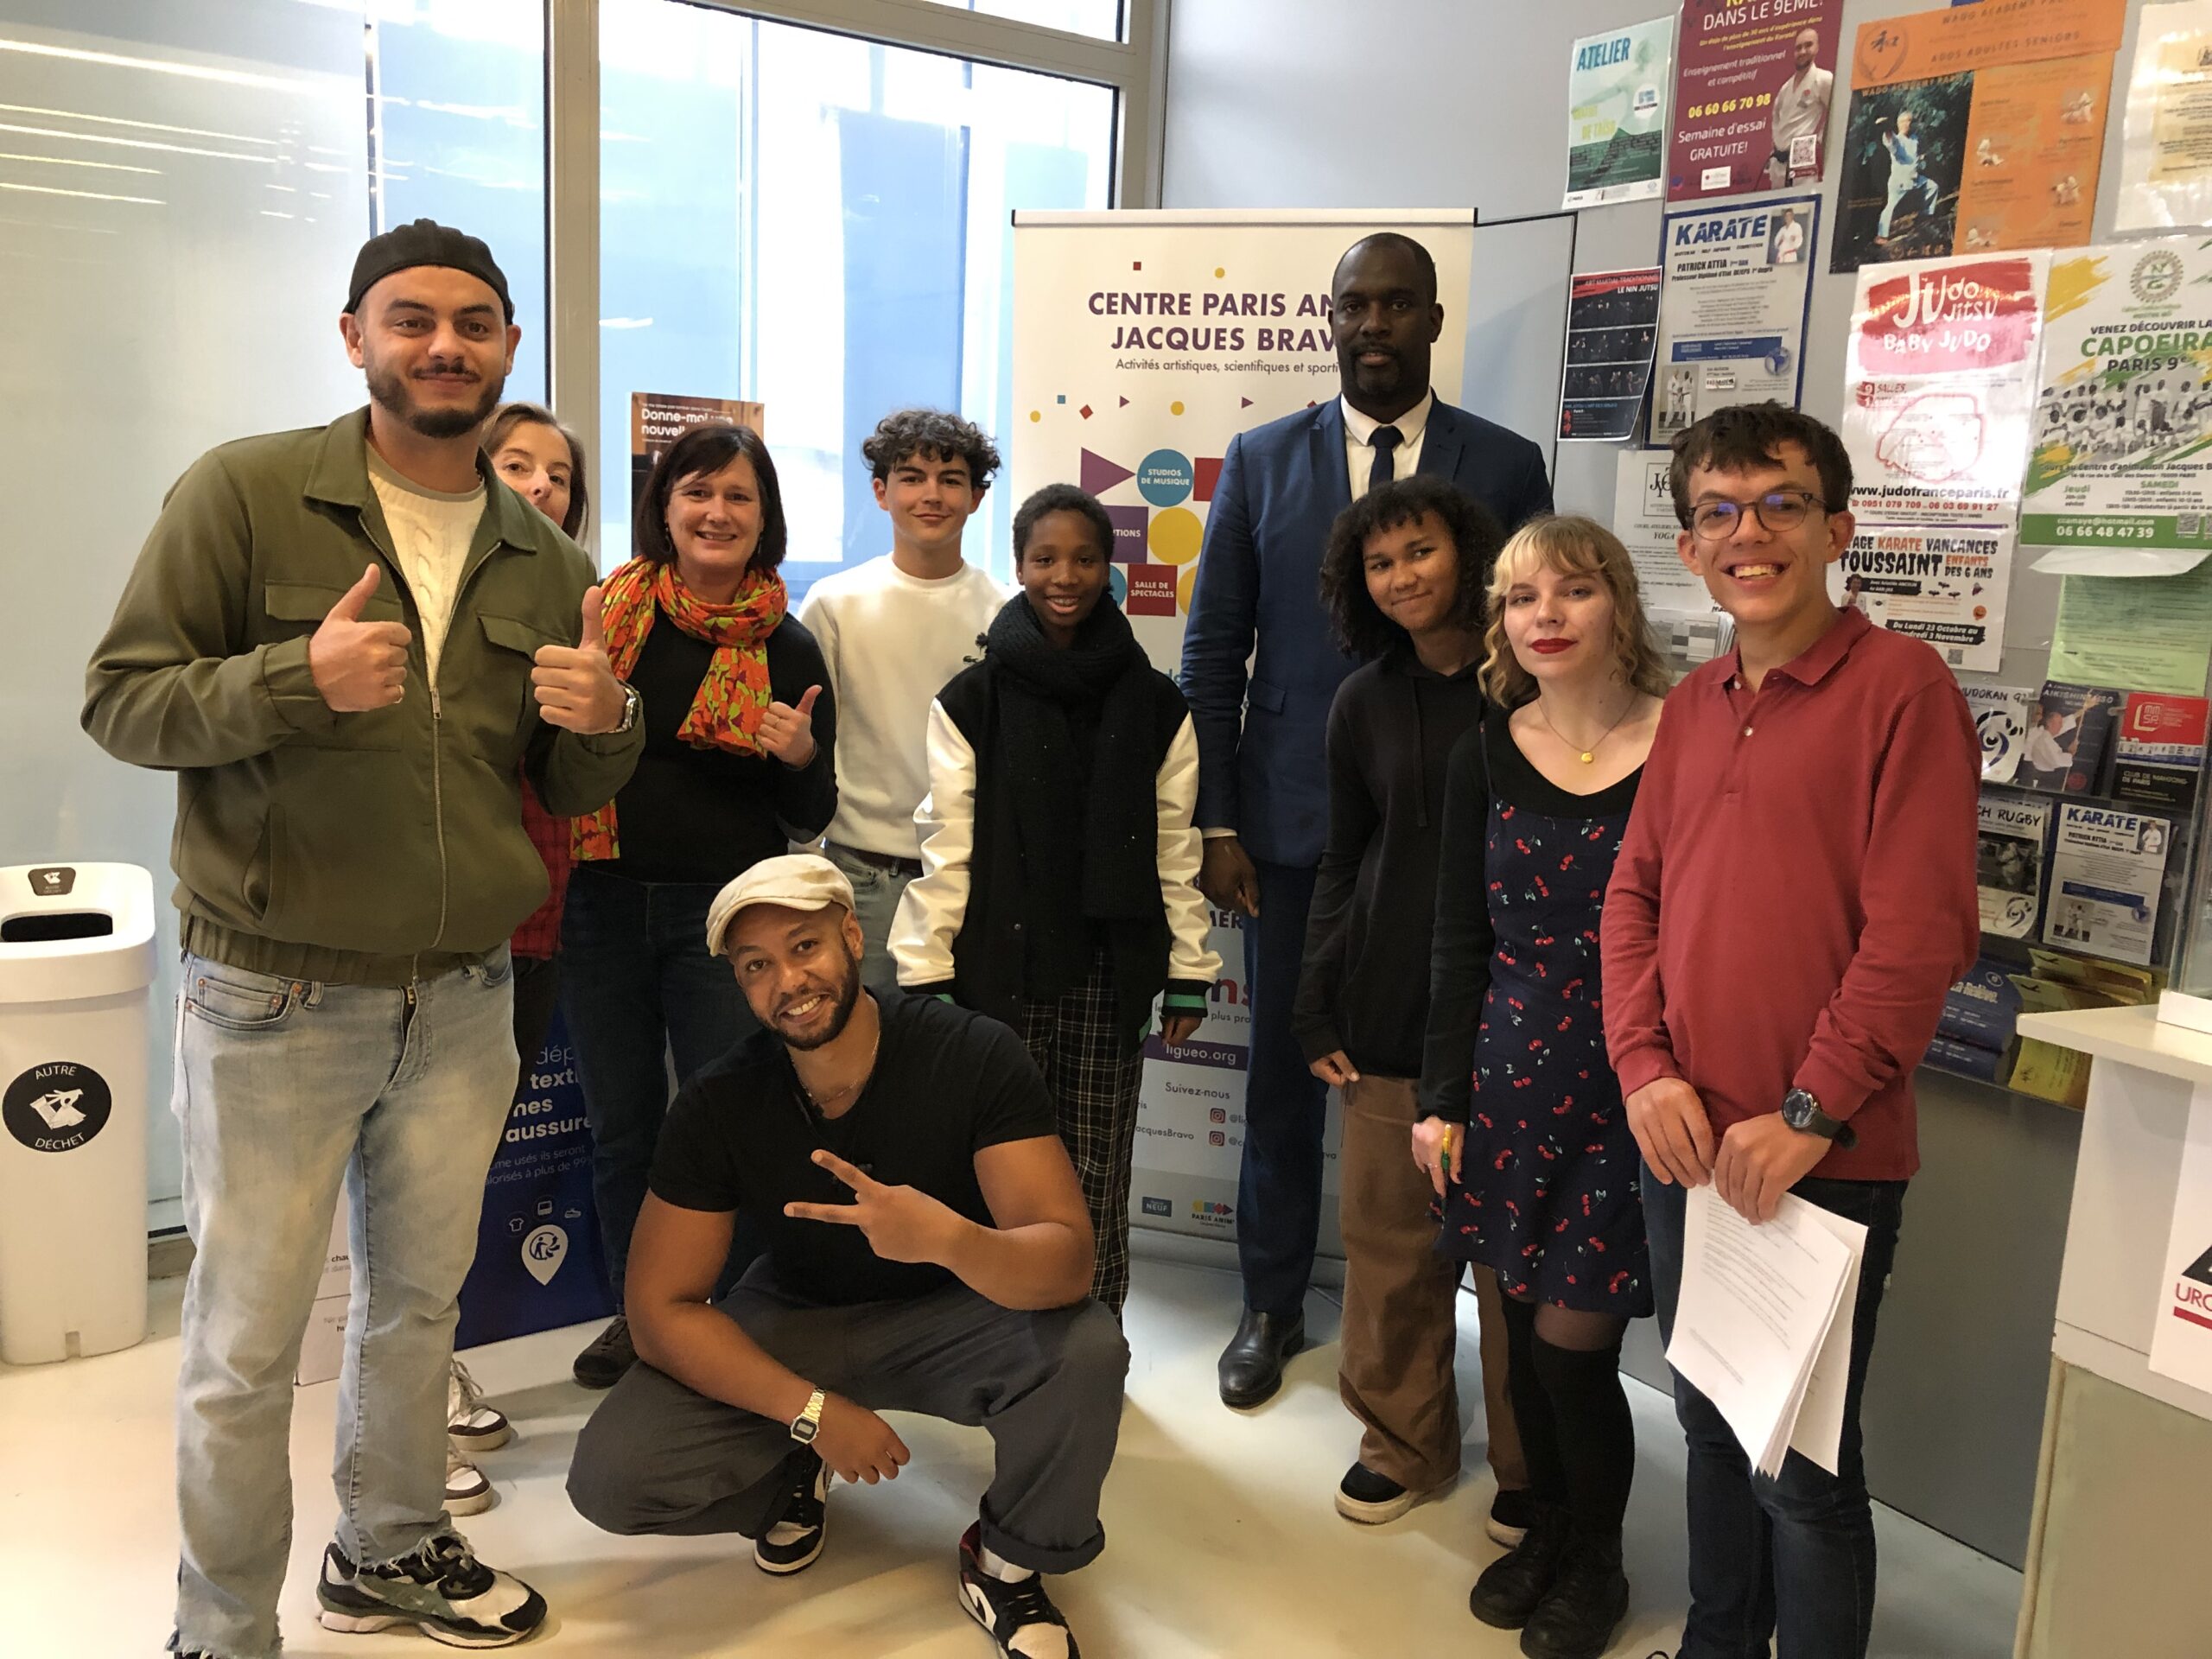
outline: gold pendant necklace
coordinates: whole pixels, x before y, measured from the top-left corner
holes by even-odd
[[[1636,698],[1632,696],[1628,704],[1612,723],[1586,749],[1568,741],[1550,720],[1540,696],[1535,700],[1535,706],[1540,718],[1557,741],[1577,753],[1580,762],[1586,766],[1594,764],[1594,753],[1623,721],[1636,705]]]

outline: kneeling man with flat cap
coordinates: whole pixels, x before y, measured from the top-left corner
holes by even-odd
[[[1088,1296],[1095,1250],[1087,1211],[1044,1081],[1011,1028],[936,999],[863,990],[851,887],[826,858],[798,854],[763,861],[726,886],[709,911],[707,947],[728,959],[761,1028],[695,1076],[671,1105],[629,1257],[626,1299],[640,1363],[617,1385],[580,1436],[569,1492],[585,1517],[614,1533],[744,1534],[762,1570],[794,1573],[822,1553],[830,1477],[871,1484],[895,1478],[911,1453],[879,1411],[909,1411],[988,1428],[996,1445],[996,1474],[959,1547],[960,1599],[1009,1659],[1078,1659],[1078,1648],[1038,1575],[1084,1567],[1103,1548],[1097,1500],[1116,1445],[1128,1352],[1114,1318]],[[710,1300],[741,1206],[766,1223],[767,1251],[719,1304]]]

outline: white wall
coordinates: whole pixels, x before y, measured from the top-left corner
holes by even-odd
[[[1675,11],[1668,0],[1174,0],[1170,18],[1163,207],[1474,207],[1484,221],[1558,211],[1566,176],[1567,73],[1573,39]],[[1836,192],[1833,155],[1843,127],[1850,48],[1861,22],[1939,7],[1942,0],[1847,0],[1815,279],[1802,408],[1832,424],[1839,420],[1853,276],[1827,274]],[[1598,270],[1657,263],[1662,204],[1656,200],[1583,210],[1577,225],[1574,270]],[[2056,580],[2021,573],[2012,588],[2003,678],[2041,681],[2056,601]],[[1611,518],[1618,445],[1560,444],[1554,481],[1558,507]],[[2118,60],[2095,224],[2101,237],[2111,225],[2125,87],[2143,0],[2126,0],[2130,28]],[[1500,416],[1470,384],[1466,401],[1478,412]]]

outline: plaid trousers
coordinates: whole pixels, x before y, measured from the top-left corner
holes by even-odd
[[[1095,953],[1086,980],[1051,1001],[1023,1003],[1020,1032],[1055,1102],[1059,1131],[1077,1170],[1094,1230],[1096,1255],[1092,1294],[1119,1318],[1128,1294],[1131,1171],[1142,1069],[1141,1034],[1118,1031],[1110,958],[1103,948]]]

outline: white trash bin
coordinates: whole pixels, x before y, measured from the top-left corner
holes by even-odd
[[[147,1312],[146,1170],[148,1001],[156,966],[154,889],[149,872],[136,866],[107,863],[0,868],[0,1361],[23,1365],[128,1348],[145,1337]]]

